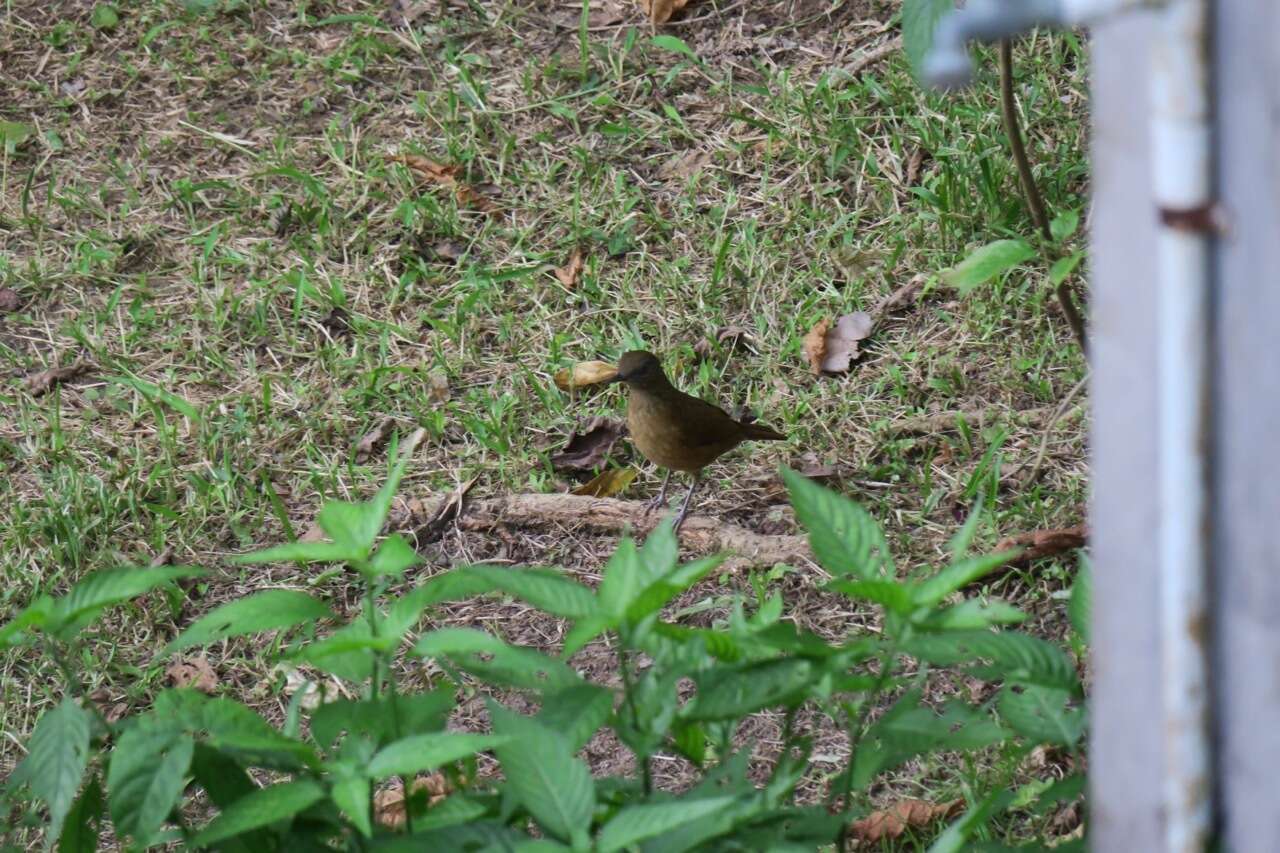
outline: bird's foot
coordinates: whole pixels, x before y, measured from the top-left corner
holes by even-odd
[[[648,516],[666,504],[666,494],[659,493],[646,502],[644,514]]]

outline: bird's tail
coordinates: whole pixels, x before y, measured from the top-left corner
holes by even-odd
[[[743,427],[743,434],[746,439],[751,440],[786,440],[786,436],[766,426],[756,423],[746,423],[742,425]]]

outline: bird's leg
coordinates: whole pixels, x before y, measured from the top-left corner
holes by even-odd
[[[672,470],[668,469],[662,482],[658,495],[648,502],[645,512],[646,515],[650,514],[653,510],[665,504],[668,485],[672,475]]]
[[[699,483],[700,476],[697,472],[692,475],[692,482],[688,492],[675,519],[673,531],[677,533],[687,514],[691,499]]]

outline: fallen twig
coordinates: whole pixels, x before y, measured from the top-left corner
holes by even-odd
[[[629,528],[641,534],[649,532],[663,518],[657,513],[647,514],[644,502],[554,493],[550,494],[522,494],[466,500],[459,509],[451,506],[448,516],[462,530],[486,530],[505,525],[556,527],[571,529],[587,528],[598,531],[621,532]],[[707,553],[728,552],[732,554],[724,566],[731,570],[782,563],[804,564],[813,562],[805,537],[794,535],[764,535],[706,516],[690,515],[680,529],[681,546],[693,551]],[[411,502],[411,506],[435,506],[441,502],[436,498]],[[426,519],[409,519],[409,524],[416,526]]]

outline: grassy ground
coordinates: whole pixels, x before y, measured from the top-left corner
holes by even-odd
[[[1030,486],[1004,475],[1035,458],[1042,436],[1011,413],[1054,406],[1083,376],[1084,362],[1039,267],[1028,266],[964,299],[937,283],[937,273],[991,238],[1032,234],[1000,127],[992,72],[973,91],[943,98],[921,94],[898,50],[851,75],[844,71],[896,33],[896,2],[694,4],[660,43],[630,4],[582,6],[542,2],[425,4],[409,29],[380,24],[387,2],[247,0],[123,2],[114,28],[93,27],[91,3],[8,0],[0,15],[0,120],[28,124],[32,136],[4,155],[0,177],[0,286],[16,290],[21,306],[0,321],[0,617],[98,568],[165,558],[215,571],[182,600],[150,600],[121,614],[82,654],[91,689],[105,701],[143,707],[164,682],[153,653],[197,614],[253,588],[311,583],[293,566],[235,570],[226,556],[303,533],[324,499],[368,495],[385,474],[385,453],[357,460],[358,440],[389,416],[400,431],[427,428],[405,494],[424,498],[478,477],[472,495],[565,490],[571,481],[547,460],[578,422],[622,410],[617,391],[567,396],[550,382],[557,368],[643,346],[661,352],[677,385],[726,404],[746,404],[790,440],[731,455],[713,467],[697,511],[777,533],[791,528],[773,472],[808,456],[840,466],[843,487],[885,523],[904,563],[933,563],[980,491],[988,495],[979,548],[1021,531],[1079,523],[1085,494],[1084,423],[1068,417],[1053,428],[1040,478]],[[1017,50],[1018,89],[1040,182],[1051,211],[1081,209],[1086,188],[1084,56],[1074,39],[1040,37]],[[523,528],[486,536],[455,531],[425,549],[426,574],[459,561],[489,559],[557,564],[592,577],[616,541],[584,529]],[[800,343],[818,319],[868,307],[920,274],[924,294],[881,325],[848,376],[811,376]],[[22,756],[18,744],[59,691],[51,672],[31,657],[0,657],[0,777]],[[1006,574],[990,588],[1033,613],[1039,630],[1057,637],[1071,559]],[[501,601],[439,614],[534,644],[555,646],[559,629]],[[770,575],[785,590],[796,620],[836,636],[865,621],[813,593],[804,570]],[[250,644],[209,650],[221,690],[247,700],[269,668]],[[953,409],[985,412],[963,429],[910,437],[894,429],[904,418]],[[422,182],[394,157],[411,153],[456,167],[465,190]],[[903,789],[928,796],[956,783],[957,770],[915,766]],[[690,602],[710,621],[747,578],[723,577]],[[85,374],[37,397],[24,377],[82,360]],[[748,330],[754,347],[696,346],[729,325]],[[586,264],[571,287],[553,274],[579,248]],[[647,468],[623,497],[647,499],[659,478]],[[599,770],[620,767],[620,753],[603,746],[588,756]],[[270,716],[286,701],[271,692],[253,701]],[[345,602],[341,577],[326,579],[323,590]]]

